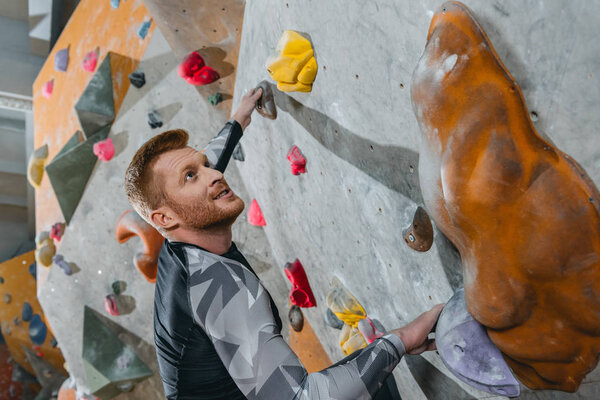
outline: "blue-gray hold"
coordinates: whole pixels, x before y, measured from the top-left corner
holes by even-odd
[[[500,351],[491,341],[484,326],[477,322],[466,309],[464,290],[460,288],[448,302],[444,308],[438,320],[435,335],[435,339],[438,352],[446,367],[459,379],[476,388],[497,395],[512,397],[519,396],[520,392],[519,384],[511,372]]]

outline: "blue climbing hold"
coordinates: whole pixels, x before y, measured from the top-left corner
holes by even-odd
[[[28,271],[33,277],[33,278],[37,280],[37,267],[36,262],[34,262],[28,266]]]
[[[113,9],[117,9],[119,7],[120,1],[121,0],[110,0],[110,4]]]
[[[32,319],[33,314],[33,310],[31,306],[28,302],[25,302],[23,305],[22,311],[22,315],[21,317],[23,321],[28,322]]]
[[[31,340],[34,344],[41,345],[43,344],[46,338],[47,334],[47,328],[45,324],[39,315],[35,314],[31,319],[29,326],[29,335]]]
[[[144,21],[138,30],[137,34],[141,39],[145,39],[145,36],[146,38],[148,32],[151,25],[151,21]]]
[[[4,282],[4,278],[2,277],[0,277],[0,284],[3,284]]]

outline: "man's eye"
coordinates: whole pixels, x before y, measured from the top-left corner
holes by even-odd
[[[209,162],[208,161],[204,163],[204,166],[208,168],[210,168],[211,167]]]
[[[188,181],[194,178],[195,177],[195,173],[192,171],[188,171],[190,172],[187,172],[185,176],[185,180]]]

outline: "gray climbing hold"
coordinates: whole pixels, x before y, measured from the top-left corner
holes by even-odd
[[[126,288],[126,283],[123,281],[116,280],[118,281],[114,281],[111,286],[112,286],[113,292],[117,296],[124,292]]]
[[[148,123],[151,128],[154,129],[163,125],[163,123],[161,118],[157,111],[152,111],[152,112],[148,114]]]
[[[223,101],[223,98],[221,93],[218,92],[214,94],[209,96],[208,96],[207,100],[211,105],[215,106],[219,103]]]
[[[327,309],[324,315],[324,319],[327,325],[335,329],[341,329],[344,325],[344,323],[335,315],[331,309],[327,308]]]
[[[300,308],[296,305],[292,305],[289,311],[288,316],[290,323],[291,326],[296,332],[300,332],[303,328],[304,323],[304,319],[303,314]]]
[[[67,69],[69,57],[69,49],[68,47],[60,50],[55,54],[54,59],[54,66],[57,71],[60,71],[65,72]]]
[[[234,149],[232,156],[234,159],[242,162],[245,161],[245,155],[240,143],[238,143]]]

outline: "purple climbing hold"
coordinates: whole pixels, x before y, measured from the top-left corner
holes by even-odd
[[[69,47],[62,49],[57,52],[54,57],[54,65],[56,70],[59,71],[65,72],[67,69],[69,58]]]
[[[145,38],[147,35],[151,25],[151,20],[147,21],[144,21],[141,25],[137,32],[138,36],[142,39],[146,39]]]
[[[47,328],[45,324],[41,318],[38,314],[34,314],[29,325],[29,335],[31,340],[34,344],[41,345],[43,344],[46,338],[47,334]]]
[[[23,321],[28,322],[32,319],[33,314],[33,310],[29,302],[24,302],[22,310],[22,315],[21,317]]]
[[[65,261],[63,256],[60,254],[55,254],[53,257],[53,263],[60,267],[67,276],[73,275],[72,274],[72,270],[68,262]]]
[[[437,349],[442,360],[448,369],[461,380],[481,390],[497,395],[512,397],[519,397],[520,389],[519,384],[512,374],[499,349],[491,342],[485,328],[473,318],[466,308],[464,289],[460,289],[448,302],[444,308],[438,320],[435,335]]]

